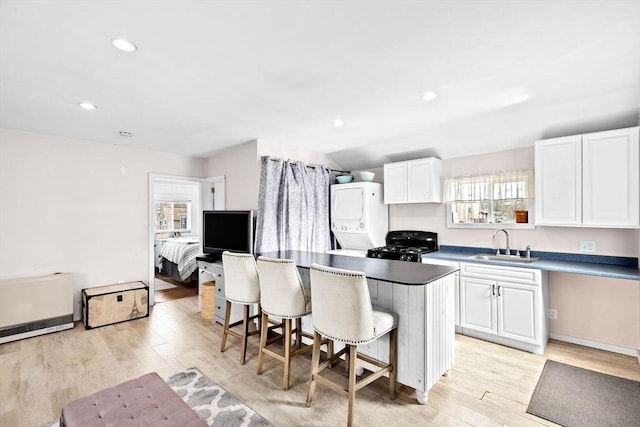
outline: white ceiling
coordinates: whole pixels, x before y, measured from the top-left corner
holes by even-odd
[[[221,148],[256,139],[328,153],[347,170],[377,167],[385,162],[432,155],[449,158],[530,146],[537,138],[637,125],[640,106],[640,0],[616,1],[294,1],[54,1],[0,0],[0,126],[68,137],[204,157]],[[125,53],[112,47],[111,38],[124,37],[138,45],[137,53]],[[89,112],[78,107],[80,101],[94,102],[99,109]],[[420,98],[429,89],[440,96],[428,103]],[[339,116],[346,124],[339,129],[331,123]],[[522,93],[531,96],[526,102],[513,104]],[[131,139],[119,136],[121,129],[135,133]]]

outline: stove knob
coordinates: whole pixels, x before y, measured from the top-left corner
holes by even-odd
[[[378,253],[377,256],[378,258],[382,258],[382,253]]]
[[[403,261],[405,261],[407,259],[407,255],[403,254],[400,256],[400,260]]]

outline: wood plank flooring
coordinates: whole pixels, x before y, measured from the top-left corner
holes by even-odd
[[[174,300],[198,295],[198,286],[197,282],[186,285],[182,282],[167,276],[161,275],[156,275],[156,277],[161,279],[176,286],[175,288],[160,290],[156,290],[154,296],[154,301],[156,304]]]
[[[37,427],[58,416],[63,405],[72,400],[152,371],[164,377],[189,367],[196,367],[265,417],[277,426],[337,426],[346,424],[347,399],[318,384],[312,408],[305,407],[310,358],[302,355],[293,360],[290,391],[281,390],[283,364],[267,357],[263,375],[256,375],[258,339],[250,339],[247,365],[239,365],[239,342],[230,336],[227,352],[219,353],[221,326],[202,318],[197,310],[197,296],[160,303],[153,308],[150,317],[87,331],[79,323],[71,330],[0,345],[0,427]],[[540,426],[553,424],[524,412],[546,358],[640,381],[640,367],[635,358],[559,342],[551,341],[544,356],[531,354],[463,336],[456,336],[456,361],[449,376],[441,379],[431,391],[426,405],[418,405],[409,388],[401,387],[397,400],[389,400],[387,380],[381,379],[357,393],[354,416],[355,426]],[[339,365],[334,375],[343,375],[344,369]]]

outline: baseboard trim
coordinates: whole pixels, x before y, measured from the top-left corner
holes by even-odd
[[[597,342],[569,336],[554,333],[550,333],[549,338],[557,340],[594,348],[630,356],[635,357],[640,359],[640,355],[638,350],[615,345]]]

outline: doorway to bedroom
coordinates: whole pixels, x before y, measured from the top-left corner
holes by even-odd
[[[202,254],[200,239],[201,233],[202,211],[206,209],[224,209],[223,190],[224,178],[203,178],[150,175],[149,186],[150,202],[149,206],[150,264],[149,274],[150,302],[152,304],[198,295],[198,272],[197,257]],[[215,194],[216,190],[223,194]]]

